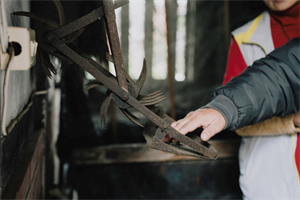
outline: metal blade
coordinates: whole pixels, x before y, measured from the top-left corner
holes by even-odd
[[[143,67],[140,75],[137,81],[136,80],[136,85],[138,89],[138,94],[139,94],[142,88],[146,78],[147,74],[147,70],[146,59],[144,59],[143,62]]]
[[[140,95],[138,98],[139,101],[144,101],[156,99],[158,97],[163,97],[164,96],[163,93],[157,93],[153,95]]]
[[[161,91],[157,91],[157,92],[152,93],[148,95],[140,95],[137,99],[138,101],[144,105],[154,105],[158,103],[159,103],[165,99],[167,98],[163,95],[164,94],[159,92]]]
[[[41,52],[41,56],[42,56],[44,60],[43,61],[44,63],[51,72],[56,75],[57,71],[56,73],[56,70],[52,64],[50,60],[49,56],[46,52],[42,51]]]
[[[69,37],[67,37],[66,45],[67,44],[68,44],[72,42],[83,33],[86,27],[82,27],[84,28],[79,29],[75,34]]]
[[[51,79],[52,79],[52,75],[50,71],[46,65],[44,64],[43,59],[41,55],[41,51],[37,51],[37,56],[40,57],[41,61],[41,65],[43,70],[47,76]]]
[[[94,80],[85,85],[84,90],[87,91],[95,87],[97,87],[103,85],[102,83],[96,80]]]
[[[157,104],[166,99],[167,98],[163,96],[158,98],[157,98],[153,100],[144,101],[140,101],[141,104],[145,106],[148,106]]]
[[[139,95],[139,98],[148,97],[155,95],[161,92],[159,89],[158,91],[151,93],[147,95]]]
[[[137,98],[142,88],[146,78],[147,74],[146,60],[144,58],[144,63],[142,71],[136,83],[133,81],[127,73],[125,74],[126,78],[128,81],[128,85],[129,91],[133,97]],[[110,62],[114,63],[114,59],[112,55],[110,55],[107,51],[106,53],[106,59]]]
[[[110,92],[106,98],[101,105],[100,112],[101,124],[104,124],[105,128],[107,128],[107,124],[106,121],[107,117],[107,113],[110,103],[111,102],[113,93]]]
[[[54,3],[56,7],[58,13],[60,25],[61,27],[65,25],[66,24],[66,20],[63,7],[62,6],[59,0],[53,0]]]
[[[135,124],[141,127],[145,127],[138,121],[140,120],[126,109],[121,109],[120,107],[120,110],[126,115],[124,116],[128,116],[126,117]]]
[[[49,55],[45,52],[42,50],[40,48],[38,52],[41,60],[41,64],[44,71],[49,78],[53,78],[52,77],[51,71],[54,74],[56,74],[56,71],[54,67],[50,61]]]

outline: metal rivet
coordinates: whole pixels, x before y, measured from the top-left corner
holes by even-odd
[[[126,101],[130,98],[129,97],[128,93],[124,92],[122,95],[122,99],[125,101]]]
[[[54,39],[53,35],[48,33],[45,38],[46,42],[51,43],[52,43]]]
[[[163,126],[164,129],[166,129],[170,126],[166,123],[164,123]]]

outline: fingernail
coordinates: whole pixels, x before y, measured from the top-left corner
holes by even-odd
[[[202,134],[201,137],[203,141],[206,141],[208,138],[209,137],[205,134]]]

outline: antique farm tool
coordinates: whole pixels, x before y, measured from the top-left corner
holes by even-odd
[[[37,40],[39,44],[39,53],[41,57],[43,67],[48,76],[52,77],[50,72],[55,73],[55,70],[49,60],[48,54],[51,54],[69,62],[73,62],[77,64],[96,78],[96,80],[89,83],[86,87],[86,90],[97,86],[104,85],[108,88],[107,92],[107,96],[101,107],[100,113],[102,122],[106,123],[106,115],[111,99],[131,121],[140,126],[144,127],[135,116],[128,111],[128,108],[134,108],[150,120],[146,124],[144,131],[144,135],[148,144],[150,144],[152,148],[181,155],[192,156],[210,159],[216,159],[218,153],[209,143],[201,141],[200,137],[195,135],[190,136],[190,137],[183,135],[170,126],[174,120],[165,114],[162,108],[154,106],[166,98],[159,91],[146,95],[139,95],[145,80],[147,71],[146,62],[144,59],[142,72],[136,82],[132,80],[124,68],[119,38],[116,25],[115,13],[115,9],[128,3],[128,1],[118,1],[114,3],[112,0],[105,0],[101,1],[102,5],[90,13],[68,24],[65,24],[65,18],[62,6],[58,0],[53,0],[57,8],[59,16],[59,24],[43,17],[35,14],[24,12],[16,12],[15,15],[27,16],[40,21],[46,24],[41,28],[36,30]],[[107,55],[107,59],[114,64],[116,72],[116,77],[98,63],[92,59],[72,43],[84,30],[86,26],[101,18],[105,20],[108,43],[111,50]],[[163,140],[168,133],[180,143],[164,143]]]

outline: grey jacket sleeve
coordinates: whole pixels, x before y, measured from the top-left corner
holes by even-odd
[[[284,115],[295,113],[300,110],[300,53],[299,38],[295,38],[282,47],[278,48],[263,58],[257,61],[251,66],[250,66],[240,75],[232,79],[225,85],[216,89],[214,92],[211,102],[205,106],[218,110],[225,117],[227,129],[234,130],[241,128],[247,125],[255,124],[275,116],[286,116]]]

